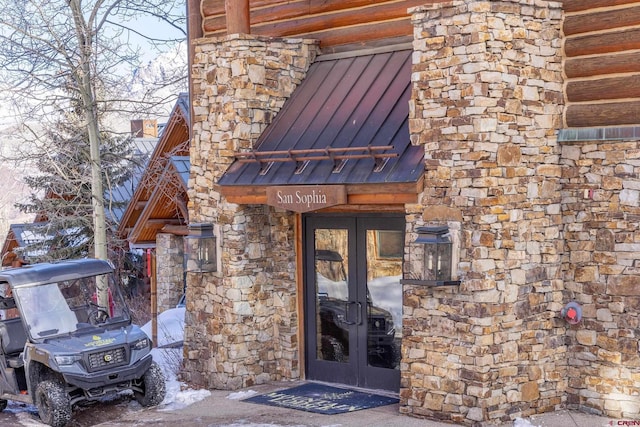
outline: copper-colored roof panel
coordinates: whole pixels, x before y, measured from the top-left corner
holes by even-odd
[[[220,185],[259,185],[350,184],[416,182],[424,171],[424,148],[412,146],[409,139],[408,118],[411,89],[411,49],[320,61],[313,64],[308,75],[257,142],[255,150],[264,161],[260,163],[247,163],[237,159],[220,180]],[[360,151],[332,152],[330,158],[310,160],[302,169],[302,162],[291,161],[267,163],[268,159],[291,157],[287,150],[323,150],[328,149],[361,147]],[[366,148],[373,147],[394,146],[390,149],[376,152],[396,156],[385,158],[383,167],[376,171],[382,159],[375,160]],[[349,155],[344,164],[335,159],[335,155]],[[314,153],[292,156],[298,159],[322,154]],[[366,158],[355,158],[356,153]]]

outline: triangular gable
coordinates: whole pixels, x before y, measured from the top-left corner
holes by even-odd
[[[184,225],[186,230],[187,219],[186,206],[186,183],[183,183],[182,171],[177,171],[172,163],[171,158],[176,156],[182,158],[189,155],[189,126],[190,122],[188,94],[181,94],[174,107],[152,155],[148,166],[122,218],[119,229],[119,234],[133,246],[142,246],[155,245],[155,235],[166,225]],[[169,194],[174,190],[176,194]]]
[[[185,156],[173,156],[167,164],[165,170],[157,180],[154,189],[134,226],[130,231],[128,240],[132,246],[146,246],[155,242],[156,234],[163,231],[164,227],[182,227],[186,233],[188,220],[187,195],[187,189],[189,158]],[[187,177],[185,181],[185,173]]]

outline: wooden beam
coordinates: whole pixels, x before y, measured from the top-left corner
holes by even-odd
[[[422,192],[422,179],[417,180],[419,181],[406,183],[389,183],[367,184],[351,184],[347,185],[347,195],[362,194],[367,194],[374,195],[382,193],[393,194],[417,194]]]
[[[616,6],[621,5],[635,3],[638,1],[636,0],[563,0],[563,5],[564,11],[568,13],[575,12],[579,12],[592,9]]]
[[[200,0],[187,0],[186,8],[187,10],[187,35],[188,57],[188,70],[192,70],[193,60],[195,57],[195,46],[193,41],[202,37],[204,33],[203,28],[203,21],[200,9]],[[188,72],[188,85],[190,93],[196,93],[193,83],[192,73]],[[189,130],[193,129],[193,122],[195,115],[192,106],[190,102],[190,116]],[[191,139],[191,135],[189,135],[189,139]]]
[[[249,0],[225,0],[225,12],[226,18],[227,34],[251,34],[250,27]]]
[[[322,49],[334,46],[351,44],[352,45],[369,46],[377,40],[397,38],[413,34],[413,26],[408,17],[400,21],[382,22],[373,23],[351,27],[333,29],[299,35],[299,37],[303,37],[318,40]]]
[[[636,26],[640,24],[640,6],[634,6],[626,8],[621,8],[579,15],[574,15],[566,17],[563,28],[563,32],[567,36],[583,33],[615,29],[616,28]]]
[[[404,204],[400,205],[344,205],[331,207],[323,210],[322,212],[329,213],[342,213],[365,212],[373,212],[396,213],[405,213],[406,209]]]
[[[568,37],[565,42],[565,53],[567,57],[573,57],[586,55],[607,54],[618,52],[640,49],[640,28],[621,30],[613,32],[577,37]]]
[[[162,226],[170,224],[173,225],[179,225],[183,223],[179,219],[171,218],[150,218],[145,221],[145,226],[154,226],[154,228],[162,227]]]
[[[349,0],[344,2],[333,0],[318,3],[315,9],[304,2],[284,2],[257,10],[251,2],[251,34],[273,37],[301,37],[318,39],[323,47],[356,43],[364,45],[380,39],[391,39],[404,36],[412,36],[413,30],[407,8],[425,4],[425,0],[374,2],[370,0]],[[203,26],[206,36],[221,36],[225,34],[226,17],[222,15],[209,15],[205,13]],[[426,3],[435,3],[435,0],[427,0]]]
[[[592,80],[569,81],[566,87],[566,94],[568,102],[580,102],[604,100],[613,100],[629,98],[640,98],[640,74],[614,77]],[[637,121],[640,122],[640,117]]]
[[[201,8],[203,16],[220,15],[225,13],[225,0],[201,0]],[[271,7],[275,5],[283,2],[283,0],[250,0],[250,5],[251,9],[265,7]]]
[[[381,3],[364,8],[356,13],[352,10],[347,10],[329,14],[323,14],[311,15],[302,19],[298,19],[279,21],[272,20],[267,23],[255,25],[256,34],[282,36],[301,35],[314,33],[354,26],[379,22],[395,21],[401,19],[411,20],[406,8],[410,6],[411,1],[407,1],[405,5]]]
[[[412,7],[441,2],[441,0],[406,0],[402,1],[394,0],[324,0],[320,1],[302,0],[250,0],[250,18],[252,24],[291,19],[300,19],[310,15],[327,14],[350,9],[359,9],[371,6],[378,6],[384,4],[395,4],[397,8],[406,10]],[[202,0],[202,16],[206,18],[224,16],[225,12],[224,0]]]
[[[342,206],[355,205],[375,205],[379,206],[390,205],[412,204],[417,203],[418,196],[417,193],[382,193],[373,191],[363,194],[349,194],[347,197],[347,205]],[[248,204],[253,205],[263,205],[267,204],[267,198],[266,193],[259,195],[248,195],[235,192],[231,194],[222,193],[228,202],[242,205]]]
[[[640,122],[640,100],[595,104],[594,103],[567,105],[565,113],[565,122],[568,127],[588,127],[611,126],[636,125]]]
[[[159,230],[163,233],[167,233],[180,236],[184,236],[188,235],[188,226],[186,225],[176,225],[168,224],[164,226],[163,226],[161,230]]]
[[[297,331],[298,347],[298,359],[300,370],[301,379],[306,379],[305,362],[305,341],[306,337],[305,330],[305,320],[304,281],[303,272],[305,271],[303,263],[303,238],[302,215],[296,212],[295,217],[294,241],[296,266],[295,270],[296,288],[297,325],[298,325]]]
[[[640,51],[626,53],[614,53],[610,55],[601,55],[584,58],[568,58],[565,62],[565,72],[568,78],[588,77],[609,74],[632,73],[640,73]]]

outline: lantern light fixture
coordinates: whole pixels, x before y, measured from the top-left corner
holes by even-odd
[[[185,268],[185,272],[199,272],[201,273],[217,271],[216,240],[213,230],[213,224],[209,223],[194,223],[188,225],[188,234],[184,239],[184,246]]]
[[[405,284],[414,284],[430,286],[448,286],[459,285],[461,281],[453,279],[453,243],[451,233],[448,226],[426,226],[415,228],[418,235],[413,244],[423,245],[422,275],[422,279],[417,280],[411,279],[401,281]]]

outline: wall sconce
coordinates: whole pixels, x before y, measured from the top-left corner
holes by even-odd
[[[401,283],[431,286],[448,286],[459,285],[461,281],[452,279],[453,255],[452,251],[453,245],[450,231],[448,226],[428,226],[416,228],[418,236],[414,242],[417,245],[423,245],[422,274],[422,279],[414,279],[402,280]]]
[[[216,240],[213,231],[213,224],[207,223],[195,223],[188,226],[188,234],[184,239],[184,246],[185,268],[185,272],[213,272],[217,271]]]

